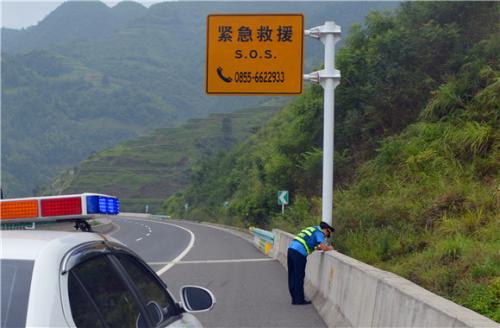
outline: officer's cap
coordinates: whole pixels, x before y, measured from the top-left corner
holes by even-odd
[[[323,229],[327,229],[331,231],[332,232],[336,231],[335,230],[334,228],[327,223],[323,221],[320,224],[320,228]]]

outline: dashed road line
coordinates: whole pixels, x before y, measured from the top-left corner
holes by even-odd
[[[189,233],[191,238],[189,243],[188,245],[173,261],[169,262],[165,262],[160,265],[167,264],[155,273],[160,276],[163,274],[176,264],[179,263],[182,258],[186,256],[189,251],[191,250],[194,245],[195,240],[195,236],[193,232],[190,230],[182,226],[171,223],[152,221],[155,223],[159,224],[163,224],[173,226],[181,229],[184,230]],[[128,218],[129,220],[142,221],[146,221],[145,219],[135,218]]]

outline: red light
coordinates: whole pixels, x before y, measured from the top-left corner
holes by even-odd
[[[73,215],[82,214],[81,197],[74,197],[72,198],[66,198],[44,199],[41,200],[41,213],[42,217],[53,216],[58,216]]]

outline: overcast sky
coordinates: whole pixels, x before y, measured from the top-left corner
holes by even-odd
[[[64,1],[60,0],[49,1],[45,0],[31,0],[27,1],[19,0],[0,0],[1,6],[0,24],[2,27],[6,27],[19,29],[35,25],[40,21]],[[144,0],[133,0],[136,2],[140,2],[147,6],[160,1]],[[110,6],[114,6],[118,1],[105,0],[104,2]]]

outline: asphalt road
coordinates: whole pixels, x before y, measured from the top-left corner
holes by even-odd
[[[188,247],[191,238],[190,233],[176,226],[148,220],[120,219],[111,220],[118,225],[118,229],[111,233],[112,237],[119,240],[141,256],[147,263],[164,262],[172,261]],[[152,265],[153,269],[157,270],[161,267],[157,265]]]
[[[120,240],[146,260],[167,284],[174,296],[179,299],[179,288],[183,285],[198,285],[210,289],[215,295],[217,303],[212,311],[196,315],[205,327],[327,327],[312,305],[295,306],[291,305],[287,287],[287,273],[280,263],[267,257],[261,253],[249,242],[224,230],[188,222],[181,222],[122,219],[114,219],[120,228],[111,235]]]

